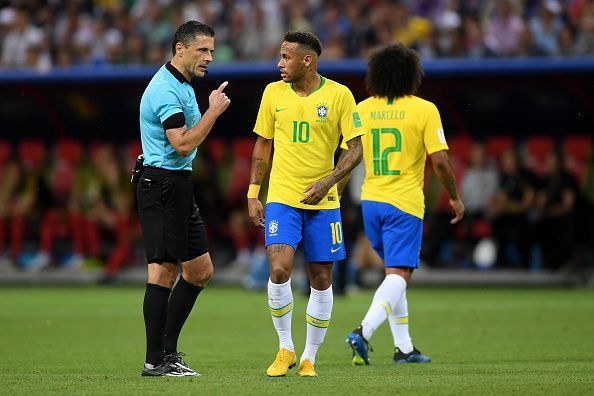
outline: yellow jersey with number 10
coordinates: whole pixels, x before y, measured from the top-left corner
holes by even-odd
[[[401,210],[422,219],[425,207],[423,190],[426,155],[442,150],[448,149],[439,113],[435,104],[415,96],[407,96],[391,101],[384,97],[371,97],[359,103],[357,109],[361,117],[366,133],[362,139],[366,174],[362,189],[362,200],[368,200],[389,203]]]
[[[334,209],[340,206],[336,186],[332,187],[326,196],[316,205],[307,205],[300,202],[306,195],[304,191],[307,187],[330,174],[334,168],[334,155],[342,133],[344,142],[364,133],[356,108],[354,97],[348,88],[334,81],[321,77],[320,87],[305,98],[296,93],[291,84],[280,81],[268,84],[263,94],[254,130],[255,133],[267,139],[274,139],[274,150],[267,201],[281,203],[297,208],[308,209]]]

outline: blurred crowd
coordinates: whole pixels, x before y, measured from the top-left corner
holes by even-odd
[[[116,64],[162,64],[170,58],[171,38],[176,27],[190,19],[203,21],[215,28],[217,37],[215,57],[218,62],[276,58],[283,33],[290,30],[308,30],[317,33],[324,46],[324,59],[361,58],[378,45],[399,41],[418,50],[424,59],[439,57],[468,57],[582,56],[594,54],[594,0],[192,0],[83,0],[73,1],[51,0],[0,0],[0,30],[1,68],[26,68],[45,71],[57,66]]]
[[[421,258],[429,267],[466,268],[512,268],[538,271],[542,269],[556,270],[591,265],[594,242],[594,176],[593,137],[586,135],[569,135],[559,142],[548,136],[531,136],[521,142],[510,136],[494,136],[482,141],[465,134],[449,137],[450,153],[466,211],[465,221],[455,227],[451,227],[446,195],[428,166],[425,183],[427,209]],[[36,271],[48,268],[79,269],[86,267],[100,268],[105,281],[113,280],[121,269],[131,265],[142,268],[145,264],[134,190],[128,177],[142,146],[136,140],[123,145],[100,142],[83,143],[73,139],[60,139],[48,147],[40,140],[24,139],[15,145],[0,140],[0,267]],[[219,270],[227,268],[238,274],[244,274],[247,287],[263,287],[268,279],[268,264],[263,245],[263,232],[251,224],[245,205],[245,193],[249,180],[250,160],[254,141],[250,138],[238,138],[230,142],[211,136],[200,150],[194,164],[195,198],[206,224],[212,254]],[[364,175],[364,166],[359,166],[354,172],[343,198],[342,209],[348,260],[336,266],[347,283],[356,284],[358,277],[369,269],[383,270],[382,264],[364,235],[360,207],[360,188]],[[261,197],[265,197],[268,188],[264,182]]]

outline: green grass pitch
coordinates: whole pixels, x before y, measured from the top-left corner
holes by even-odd
[[[489,394],[594,394],[594,290],[413,289],[409,291],[411,333],[416,346],[433,359],[431,364],[394,366],[391,362],[392,344],[387,323],[374,335],[370,367],[353,367],[350,363],[351,353],[344,341],[347,334],[362,318],[372,298],[373,290],[336,299],[330,328],[316,361],[317,378],[299,378],[293,368],[285,378],[267,378],[265,369],[273,359],[278,346],[268,311],[266,294],[213,286],[203,292],[182,334],[179,349],[187,353],[186,361],[203,375],[196,378],[141,378],[140,373],[144,356],[144,329],[142,315],[143,288],[4,288],[0,289],[0,394],[128,394],[285,395],[468,394],[476,395]],[[298,355],[304,347],[306,298],[294,290],[296,299],[293,320],[294,338]]]

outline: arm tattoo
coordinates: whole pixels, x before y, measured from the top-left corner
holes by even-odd
[[[454,174],[451,172],[446,172],[445,176],[443,179],[443,186],[449,194],[450,198],[454,199],[458,199],[458,195]]]
[[[446,190],[448,194],[451,199],[459,199],[456,183],[455,177],[449,158],[446,158],[446,160],[440,164],[437,165],[434,169],[442,185]]]
[[[331,175],[332,179],[332,184],[336,184],[346,175],[361,161],[362,155],[362,145],[360,136],[359,136],[352,139],[347,142],[348,150],[343,150],[340,156],[336,166],[334,170]]]
[[[263,177],[268,165],[266,161],[262,158],[252,157],[252,167],[253,171],[250,179],[250,184],[261,184]]]
[[[254,150],[252,154],[252,158],[250,174],[250,184],[256,184],[260,185],[268,168],[268,163],[272,145],[271,147],[272,140],[264,139],[259,137],[254,147]]]

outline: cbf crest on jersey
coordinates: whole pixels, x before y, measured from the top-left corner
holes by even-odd
[[[269,234],[272,236],[276,235],[278,230],[278,221],[274,220],[270,220],[268,228],[269,228]]]
[[[318,104],[317,103],[316,108],[318,120],[315,121],[320,122],[321,122],[325,123],[328,115],[329,110],[329,106],[326,102],[322,102]]]

